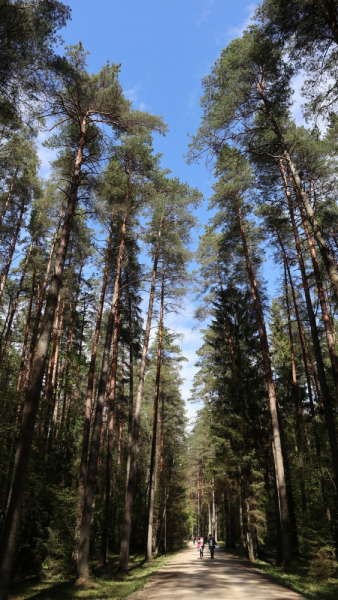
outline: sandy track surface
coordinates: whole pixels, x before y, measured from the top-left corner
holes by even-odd
[[[303,597],[271,581],[269,577],[248,565],[243,561],[221,551],[215,551],[215,558],[211,560],[208,548],[205,549],[204,558],[200,560],[196,547],[190,544],[188,549],[180,553],[154,575],[149,580],[144,589],[131,597],[134,600],[195,600],[198,596],[206,600],[299,600]]]

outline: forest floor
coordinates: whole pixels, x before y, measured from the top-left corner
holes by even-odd
[[[240,557],[241,551],[228,553],[221,549],[215,552],[215,559],[211,561],[207,547],[203,560],[199,559],[196,546],[190,543],[188,548],[178,552],[168,554],[167,558],[161,556],[146,563],[141,555],[131,557],[129,574],[122,575],[117,572],[118,556],[111,556],[106,568],[93,565],[91,578],[86,586],[76,586],[74,576],[62,579],[58,575],[15,580],[11,587],[10,600],[121,600],[127,598],[131,600],[195,600],[198,593],[206,600],[215,600],[227,598],[234,600],[299,600],[306,598],[312,600],[337,600],[338,580],[317,580],[308,574],[308,564],[296,563],[293,573],[286,574],[271,563],[260,561],[254,565]]]
[[[273,561],[269,561],[258,560],[253,567],[262,571],[284,586],[297,592],[307,599],[312,600],[337,600],[338,596],[338,580],[334,578],[330,579],[320,579],[311,573],[309,562],[301,559],[294,560],[293,569],[291,573],[285,573],[282,568],[277,566]],[[250,563],[246,558],[246,551],[243,547],[235,550],[231,550],[230,553],[240,559],[242,563],[252,567],[254,563]]]
[[[181,551],[169,552],[166,558],[161,555],[150,561],[145,562],[143,554],[131,556],[128,574],[118,574],[118,555],[110,556],[109,561],[105,567],[92,565],[91,577],[87,585],[76,586],[75,576],[65,577],[44,573],[43,577],[30,577],[14,579],[10,589],[9,600],[112,600],[121,600],[127,598],[136,591],[142,589],[149,577],[166,564]]]

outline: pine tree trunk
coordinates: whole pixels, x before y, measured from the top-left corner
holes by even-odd
[[[271,107],[265,95],[265,90],[255,77],[255,83],[258,91],[265,105],[266,112],[267,116],[271,122],[290,172],[291,172],[294,183],[302,200],[316,240],[327,272],[333,288],[337,300],[338,302],[338,273],[333,260],[330,254],[319,224],[315,216],[311,203],[302,183],[299,173],[292,159],[277,122],[271,111]],[[279,164],[282,165],[282,159]],[[283,166],[280,168],[284,170]]]
[[[121,378],[121,386],[120,397],[119,418],[118,441],[117,463],[119,466],[121,462],[122,446],[123,427],[124,401],[124,371],[125,367],[124,360],[124,350],[122,347],[122,355]]]
[[[18,380],[16,390],[14,405],[16,405],[16,402],[19,400],[20,396],[21,381],[24,373],[24,369],[26,353],[30,328],[30,322],[31,318],[34,295],[36,274],[36,263],[34,266],[31,289],[29,306],[28,311],[26,323],[24,339],[21,356],[20,362],[20,366]],[[21,412],[21,404],[19,401],[18,416]]]
[[[301,428],[301,421],[298,388],[296,369],[294,350],[292,327],[290,313],[289,298],[286,266],[284,266],[285,288],[285,294],[287,313],[289,335],[291,359],[292,381],[293,394],[295,406],[295,423],[297,447],[301,493],[302,509],[303,522],[306,523],[307,517],[307,507],[304,476],[303,459],[303,446]]]
[[[110,383],[109,404],[108,427],[108,444],[106,462],[106,474],[103,507],[102,530],[100,563],[105,565],[107,561],[108,543],[109,514],[110,494],[112,474],[112,457],[114,438],[114,418],[116,390],[119,335],[120,313],[119,307],[121,275],[118,282],[118,289],[115,288],[114,295],[116,294],[116,302],[113,337],[112,350],[111,376]]]
[[[102,423],[102,415],[105,399],[108,375],[110,349],[112,340],[115,315],[119,294],[119,281],[120,279],[125,245],[126,225],[128,213],[126,212],[123,222],[121,232],[121,238],[117,263],[114,291],[106,334],[99,385],[97,402],[94,421],[88,461],[87,478],[84,495],[80,533],[77,566],[77,576],[79,580],[88,578],[89,574],[89,557],[91,525],[91,519],[94,497],[96,477],[100,447],[100,438]]]
[[[1,370],[2,364],[7,345],[12,324],[18,303],[27,268],[28,264],[31,254],[35,239],[33,235],[30,246],[27,253],[21,276],[16,293],[16,295],[11,307],[7,323],[7,328],[4,341],[2,345],[0,356],[0,372]]]
[[[53,392],[55,384],[58,356],[59,343],[61,335],[63,316],[65,305],[65,293],[64,296],[60,322],[60,333],[59,330],[59,318],[61,299],[61,288],[59,292],[53,327],[53,343],[47,371],[45,387],[45,394],[44,403],[41,420],[40,435],[42,446],[42,454],[44,457],[46,449],[49,414],[51,409]]]
[[[165,262],[163,258],[162,271],[162,280],[161,297],[160,314],[158,340],[157,364],[155,386],[154,400],[153,423],[151,455],[149,481],[149,500],[148,523],[147,541],[146,550],[146,560],[150,560],[152,557],[153,529],[154,513],[155,481],[156,465],[157,429],[158,409],[160,382],[161,363],[162,351],[163,324],[164,302],[164,286]]]
[[[3,294],[5,287],[9,271],[12,261],[19,233],[21,228],[25,206],[23,201],[22,203],[19,218],[12,243],[4,272],[2,278],[0,285],[0,301]]]
[[[285,171],[281,160],[280,162],[280,168],[285,188],[294,235],[298,259],[301,271],[303,287],[305,295],[311,330],[313,343],[317,365],[318,373],[324,409],[325,420],[328,433],[332,459],[337,497],[338,497],[338,449],[334,418],[330,394],[327,383],[317,326],[312,304],[308,282],[299,239],[297,226],[295,220],[290,191],[287,183]]]
[[[233,344],[231,334],[230,322],[224,295],[220,269],[218,257],[217,258],[218,276],[220,289],[224,312],[226,324],[228,341],[232,365],[233,374],[235,382],[237,383],[237,377],[235,359]]]
[[[19,169],[18,167],[15,171],[12,181],[3,210],[0,217],[0,227],[2,224],[8,208],[9,204],[14,188],[14,187]]]
[[[331,324],[326,302],[322,279],[321,277],[319,265],[317,259],[315,247],[313,240],[311,238],[308,226],[300,200],[298,198],[298,203],[303,224],[310,252],[316,281],[317,285],[318,293],[326,335],[330,358],[333,376],[336,388],[336,395],[338,400],[338,360],[335,343],[334,334],[332,330]]]
[[[126,481],[126,486],[128,485],[130,466],[130,461],[132,449],[133,433],[133,398],[134,400],[133,393],[133,338],[132,315],[131,296],[130,292],[129,279],[129,275],[127,271],[126,275],[128,290],[128,305],[129,327],[129,396],[128,419],[128,453],[127,458]]]
[[[157,268],[160,252],[160,245],[163,221],[164,217],[162,216],[159,229],[157,245],[154,262],[149,302],[147,321],[144,341],[141,361],[134,419],[133,430],[133,437],[130,454],[130,464],[127,488],[122,536],[119,563],[119,569],[122,571],[128,571],[131,524],[133,503],[137,469],[137,459],[140,424],[141,410],[146,363],[149,341],[155,291]]]
[[[114,210],[111,215],[109,238],[106,252],[105,263],[101,293],[97,317],[88,375],[88,379],[86,401],[81,453],[80,474],[79,478],[78,495],[76,514],[76,520],[74,542],[73,558],[77,563],[78,557],[78,548],[80,533],[84,494],[86,478],[88,450],[89,446],[90,427],[94,381],[95,369],[98,345],[101,326],[104,303],[108,278],[109,266],[113,236],[114,214]]]
[[[34,324],[31,339],[28,356],[23,389],[26,390],[30,376],[36,345],[41,317],[44,298],[47,286],[51,267],[56,244],[63,214],[64,207],[64,203],[63,201],[60,211],[58,223],[55,232],[51,248],[48,262],[43,285],[41,291],[38,295],[38,299]]]
[[[268,389],[274,446],[275,450],[275,466],[280,503],[283,546],[283,559],[285,568],[291,567],[292,559],[292,550],[290,522],[285,481],[283,458],[280,435],[277,411],[277,401],[271,366],[271,362],[264,318],[262,307],[260,302],[258,289],[251,263],[249,256],[241,209],[239,199],[237,199],[238,207],[238,214],[242,240],[249,278],[258,327],[263,360],[266,380]]]
[[[87,115],[81,121],[81,132],[73,174],[67,209],[63,226],[62,235],[55,263],[54,270],[50,286],[39,339],[33,363],[29,384],[26,391],[20,431],[16,451],[9,495],[0,543],[0,600],[6,600],[14,560],[20,523],[23,499],[25,489],[34,430],[42,386],[46,359],[49,346],[59,290],[61,285],[69,238],[75,209],[77,202],[77,193],[80,180],[80,173],[83,156],[83,151],[86,139]]]

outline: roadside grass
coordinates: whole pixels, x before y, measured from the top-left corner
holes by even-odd
[[[168,552],[166,559],[163,554],[146,562],[143,555],[131,555],[128,574],[121,574],[118,570],[118,555],[110,555],[108,563],[104,568],[96,563],[92,563],[91,577],[84,585],[77,585],[74,576],[63,577],[59,575],[52,576],[45,574],[41,577],[32,577],[13,581],[10,589],[9,600],[79,600],[83,599],[90,600],[121,600],[142,589],[150,576],[164,565],[179,552],[186,548],[186,546],[173,552]]]
[[[291,573],[285,573],[281,567],[276,566],[273,560],[259,560],[254,563],[250,562],[247,558],[245,547],[234,550],[227,549],[226,551],[243,560],[252,567],[259,569],[274,579],[280,584],[300,594],[310,600],[337,600],[338,596],[338,579],[334,578],[326,579],[320,579],[315,577],[310,571],[310,565],[308,561],[299,559],[294,559],[293,569]],[[225,550],[224,544],[220,543],[220,547]]]

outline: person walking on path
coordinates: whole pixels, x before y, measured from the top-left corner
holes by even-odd
[[[201,536],[198,538],[197,545],[197,550],[198,550],[200,554],[200,558],[202,559],[203,558],[204,544],[204,540],[203,536]]]
[[[215,538],[210,534],[209,535],[209,546],[210,556],[213,560],[214,556],[214,552],[216,544]]]

